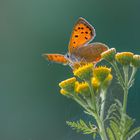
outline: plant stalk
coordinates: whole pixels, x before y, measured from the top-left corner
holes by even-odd
[[[93,87],[91,82],[88,82],[91,94],[92,100],[94,107],[95,111],[94,109],[95,113],[93,117],[95,118],[99,128],[99,133],[102,140],[108,140],[107,137],[104,125],[104,121],[100,118],[98,110],[96,104],[96,96],[95,98]]]
[[[128,83],[129,89],[131,87],[133,83],[134,77],[137,71],[137,68],[135,67],[132,68],[132,73]]]
[[[101,102],[100,116],[101,120],[104,121],[104,117],[105,107],[106,97],[107,89],[103,89],[105,90],[102,90],[101,94],[101,98],[102,102],[101,100],[102,104]]]
[[[96,99],[93,88],[91,81],[87,81],[89,86],[90,91],[91,95],[90,93],[91,97],[91,100],[93,104],[94,111],[97,112],[96,101]]]
[[[101,119],[99,115],[97,114],[95,117],[96,120],[99,128],[99,133],[102,140],[108,140],[105,129],[104,124],[104,123]]]
[[[113,67],[116,73],[117,78],[118,76],[118,80],[120,84],[120,85],[123,89],[124,92],[123,103],[121,118],[121,123],[124,124],[120,126],[122,126],[122,133],[120,139],[120,140],[124,140],[124,131],[125,127],[124,125],[126,120],[125,119],[125,118],[127,107],[128,94],[129,86],[130,83],[133,79],[136,71],[135,70],[134,68],[130,79],[129,81],[128,76],[128,74],[129,66],[124,66],[123,68],[124,76],[124,80],[121,73],[116,63],[117,62],[114,62],[110,64],[113,66]]]
[[[124,89],[124,93],[123,106],[123,113],[126,113],[127,105],[128,89],[129,89],[128,84],[128,73],[129,67],[128,66],[124,66],[123,68],[124,72],[124,76],[125,84]]]
[[[116,73],[116,75],[117,77],[121,87],[123,88],[125,85],[123,78],[119,69],[115,61],[114,60],[111,64],[113,67]]]
[[[124,140],[124,136],[125,126],[126,119],[125,118],[127,107],[128,94],[129,86],[128,82],[129,84],[128,75],[129,66],[125,66],[123,67],[124,77],[124,82],[125,84],[123,88],[124,90],[123,105],[121,117],[122,128],[122,132],[120,140]]]

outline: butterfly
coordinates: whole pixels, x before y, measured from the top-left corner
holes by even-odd
[[[95,38],[96,34],[94,27],[87,22],[84,18],[80,17],[75,24],[73,28],[69,43],[68,48],[68,53],[64,54],[66,55],[60,54],[49,54],[47,53],[42,55],[45,57],[45,58],[52,62],[60,63],[64,65],[68,65],[73,69],[81,65],[83,65],[86,63],[96,63],[100,61],[101,59],[101,53],[107,50],[108,48],[108,46],[102,43],[97,42],[88,44]]]

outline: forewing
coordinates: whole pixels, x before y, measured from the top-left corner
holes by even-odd
[[[57,54],[43,54],[43,57],[49,61],[59,63],[66,65],[68,62],[68,60],[63,56],[65,55]]]
[[[77,22],[75,24],[73,28],[73,29],[70,40],[69,45],[69,53],[71,53],[72,54],[75,50],[76,49],[85,45],[91,41],[92,41],[95,36],[95,30],[93,26],[92,28],[92,24],[91,26],[84,18],[79,18]]]

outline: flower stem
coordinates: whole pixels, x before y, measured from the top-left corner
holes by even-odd
[[[114,60],[111,64],[113,67],[116,73],[116,75],[120,84],[121,87],[123,88],[125,84],[123,78],[119,69],[115,61]]]
[[[101,120],[104,121],[104,117],[105,107],[106,96],[107,90],[105,88],[103,91],[102,89],[101,96],[101,101],[102,99],[101,103],[100,116]]]
[[[128,93],[128,89],[126,89],[128,88],[124,89],[124,93],[123,104],[123,110],[122,110],[124,114],[126,114],[127,104]]]
[[[102,140],[108,140],[105,129],[104,124],[104,123],[101,119],[99,115],[97,114],[95,117],[96,120],[99,128],[99,133]]]
[[[99,133],[101,137],[102,140],[108,140],[107,137],[104,125],[104,121],[100,118],[98,110],[96,104],[96,96],[95,98],[93,87],[91,82],[88,82],[91,94],[92,102],[93,102],[94,110],[95,112],[93,117],[95,118],[99,128]]]
[[[88,109],[87,105],[85,101],[75,94],[73,97],[73,101],[74,100],[86,110],[88,110]]]
[[[124,80],[121,73],[115,61],[112,63],[111,64],[113,67],[116,73],[116,75],[118,78],[119,83],[121,87],[122,87],[124,92],[123,103],[122,111],[121,116],[121,122],[119,123],[122,123],[121,128],[122,133],[121,134],[120,140],[123,140],[124,138],[125,124],[125,120],[126,122],[125,118],[127,107],[128,94],[129,86],[130,83],[133,79],[135,74],[135,70],[134,68],[130,79],[129,81],[128,74],[129,66],[124,66],[123,68],[124,76]]]
[[[128,66],[124,66],[123,68],[125,81],[124,92],[123,106],[123,113],[126,113],[127,105],[128,89],[129,89],[128,84],[128,73],[129,67]]]
[[[95,112],[97,112],[96,101],[96,99],[93,88],[91,81],[87,81],[88,83],[91,95],[91,100],[93,104],[93,108]]]
[[[123,67],[124,77],[124,82],[125,84],[123,88],[124,92],[123,105],[121,117],[122,129],[121,139],[119,140],[123,140],[124,138],[125,127],[126,119],[125,118],[127,107],[128,92],[129,88],[128,82],[129,82],[128,78],[128,74],[129,66],[125,66]]]
[[[135,67],[132,68],[132,73],[128,83],[129,89],[131,87],[133,83],[134,77],[137,71],[137,68]]]
[[[95,118],[99,128],[99,133],[101,137],[102,140],[108,140],[106,134],[103,122],[100,118],[100,117],[97,112],[96,113],[92,111],[94,110],[89,109],[81,99],[82,98],[77,97],[79,96],[74,96],[73,99],[85,109],[89,114],[90,115],[91,115]]]

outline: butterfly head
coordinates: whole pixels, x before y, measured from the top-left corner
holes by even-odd
[[[65,57],[69,62],[70,63],[72,63],[79,62],[81,59],[77,57],[75,57],[75,55],[68,53],[67,54],[66,52]]]
[[[66,59],[70,59],[70,53],[67,53],[64,55]]]
[[[75,57],[75,55],[73,54],[68,53],[66,54],[65,55],[66,60],[67,58],[68,63],[67,63],[73,70],[75,67],[76,66],[80,66],[81,60],[81,58],[79,57]]]

